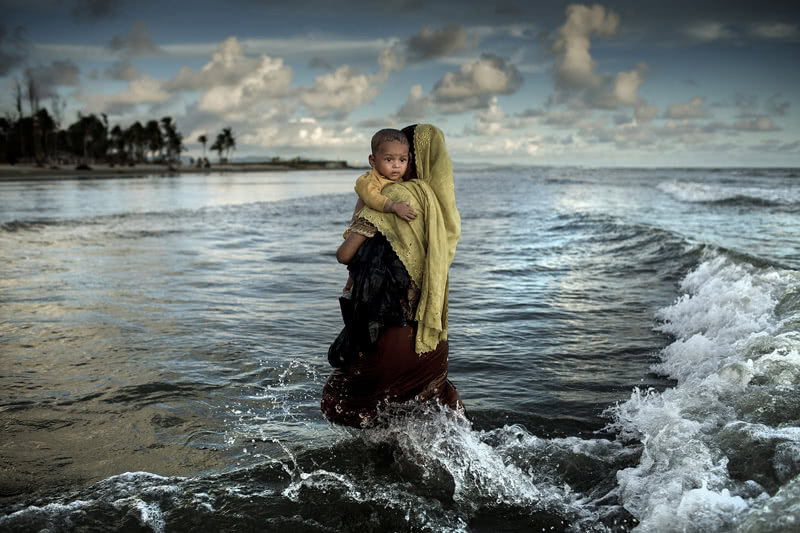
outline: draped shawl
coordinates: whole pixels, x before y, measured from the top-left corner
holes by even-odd
[[[419,354],[433,351],[440,342],[447,339],[448,272],[454,256],[461,229],[460,216],[455,203],[452,163],[447,151],[443,133],[437,127],[427,124],[418,124],[414,132],[414,158],[418,179],[384,187],[382,193],[394,201],[407,201],[419,215],[409,223],[390,213],[384,213],[365,207],[357,214],[373,224],[386,238],[414,281],[421,290],[416,316],[418,324],[414,350]]]

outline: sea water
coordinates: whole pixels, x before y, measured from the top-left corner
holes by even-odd
[[[319,411],[320,392],[329,371],[325,352],[341,327],[337,299],[347,275],[333,257],[355,202],[352,171],[286,172],[0,182],[0,407],[3,425],[0,440],[0,530],[7,531],[501,531],[794,531],[800,526],[800,172],[795,169],[624,169],[495,167],[456,169],[455,185],[463,232],[450,273],[450,375],[467,406],[466,418],[435,407],[400,407],[379,430],[355,431],[330,425]]]

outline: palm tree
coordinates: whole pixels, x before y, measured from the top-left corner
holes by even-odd
[[[141,162],[144,158],[144,156],[146,141],[145,129],[139,121],[137,121],[124,131],[124,136],[126,143],[129,147],[128,152],[131,156],[131,162]]]
[[[184,148],[182,144],[183,138],[181,133],[177,131],[176,123],[172,119],[170,116],[161,118],[161,122],[166,140],[167,154],[167,158],[170,163],[172,163],[180,160],[180,153]]]
[[[223,162],[223,158],[222,154],[226,149],[226,139],[223,133],[219,133],[211,147],[211,150],[218,152],[219,162],[221,165]]]
[[[23,91],[21,81],[17,78],[15,78],[13,87],[14,91],[14,97],[17,113],[17,119],[16,124],[18,137],[20,142],[20,158],[25,157],[25,140],[23,130],[23,120],[24,116],[23,111]]]
[[[94,160],[105,160],[108,147],[108,124],[106,114],[101,114],[102,120],[94,114],[84,115],[79,113],[77,122],[73,123],[68,129],[72,151],[75,155],[82,156],[83,163],[87,164],[90,158]]]
[[[207,137],[204,133],[198,137],[197,141],[202,144],[203,148],[203,159],[205,159],[206,155],[206,149]]]
[[[38,130],[38,137],[35,141],[35,145],[41,147],[42,151],[41,159],[37,156],[37,163],[42,164],[49,159],[51,152],[51,144],[50,140],[55,136],[56,130],[56,123],[50,115],[46,107],[41,107],[34,116],[34,122]]]
[[[156,120],[149,120],[144,127],[148,148],[151,153],[151,159],[154,161],[157,151],[161,157],[165,143],[159,124]]]
[[[109,138],[109,143],[112,150],[112,163],[122,164],[125,158],[125,144],[124,133],[119,125],[115,125],[110,131]]]
[[[227,128],[223,128],[222,133],[224,145],[224,149],[226,152],[226,159],[230,160],[230,155],[231,151],[235,150],[235,138],[231,128],[229,127]]]
[[[58,141],[59,133],[63,120],[64,112],[66,105],[66,101],[57,95],[52,96],[53,118],[54,124],[53,147],[53,154],[54,164],[58,164]]]

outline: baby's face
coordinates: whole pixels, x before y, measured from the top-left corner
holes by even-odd
[[[409,157],[409,149],[407,145],[397,141],[387,141],[381,144],[376,154],[370,155],[369,160],[371,166],[384,177],[393,181],[402,181],[408,165]]]

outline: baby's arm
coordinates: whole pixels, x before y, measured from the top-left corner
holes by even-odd
[[[409,221],[413,220],[416,216],[415,212],[406,201],[395,202],[382,194],[382,188],[392,183],[388,180],[373,179],[373,175],[365,174],[356,181],[355,189],[359,197],[359,202],[356,207],[356,212],[366,205],[378,211],[395,214],[404,220]]]
[[[383,186],[380,180],[374,177],[370,172],[358,178],[355,185],[355,190],[359,198],[361,208],[365,205],[375,210],[383,212],[387,212],[386,206],[392,202],[388,198],[381,193]]]
[[[406,221],[410,221],[416,218],[416,214],[414,210],[408,203],[404,201],[394,202],[390,205],[390,211],[396,214],[397,216]]]

